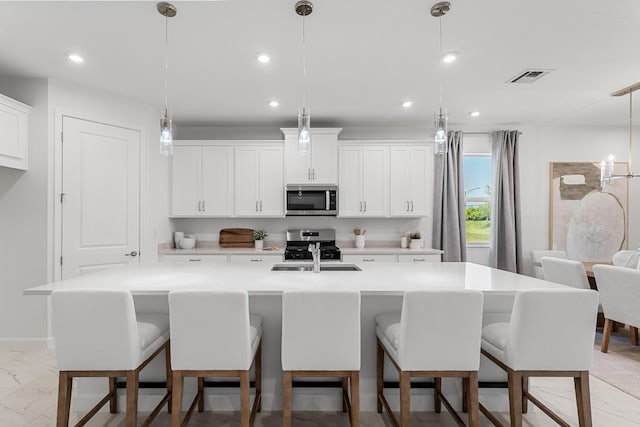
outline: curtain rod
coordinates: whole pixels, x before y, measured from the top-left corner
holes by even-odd
[[[470,132],[462,131],[464,134],[469,135],[489,135],[494,134],[492,133],[496,131],[478,132]],[[518,131],[518,135],[522,135],[522,131]]]

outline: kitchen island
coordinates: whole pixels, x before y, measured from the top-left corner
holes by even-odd
[[[521,289],[563,287],[556,284],[471,263],[375,263],[358,265],[363,271],[326,271],[319,273],[295,271],[271,271],[272,265],[263,263],[247,264],[212,264],[173,263],[113,269],[51,283],[25,290],[25,295],[49,295],[53,290],[63,288],[113,288],[130,290],[135,298],[137,311],[168,311],[166,296],[170,290],[191,288],[243,289],[249,292],[251,311],[263,316],[263,407],[264,411],[281,410],[281,366],[280,361],[281,291],[292,289],[356,289],[362,293],[361,368],[361,407],[363,411],[375,411],[376,403],[375,364],[375,315],[390,311],[400,311],[403,291],[421,289],[474,289],[482,291],[485,296],[483,324],[509,319],[515,292]],[[341,410],[340,392],[329,389],[303,388],[294,393],[294,410]],[[87,380],[85,384],[79,384],[75,405],[80,409],[88,408],[104,390],[95,384],[100,380]],[[237,397],[227,391],[218,395],[215,388],[207,389],[207,408],[222,409],[236,409]],[[506,389],[480,389],[480,397],[487,408],[502,410],[507,408]],[[502,381],[505,375],[492,365],[487,365],[483,360],[480,370],[480,381]],[[415,391],[415,407],[431,411],[433,395],[429,388]],[[461,387],[460,382],[443,380],[443,386],[456,407],[461,404]],[[140,399],[140,410],[150,409],[155,401],[153,389],[142,389]],[[142,381],[162,378],[162,361],[141,376]],[[392,369],[385,369],[387,381],[397,381],[397,376]],[[435,326],[445,328],[446,324]]]

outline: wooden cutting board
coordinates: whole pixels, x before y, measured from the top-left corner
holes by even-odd
[[[219,237],[219,246],[229,248],[249,248],[254,247],[254,241],[252,236],[253,232],[253,229],[237,228],[231,228],[227,229],[221,229]]]

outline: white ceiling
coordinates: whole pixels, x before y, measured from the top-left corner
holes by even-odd
[[[443,67],[439,65],[438,20],[428,13],[435,0],[315,0],[313,14],[306,18],[307,50],[307,103],[312,113],[312,126],[429,126],[439,97],[439,74],[442,69],[443,103],[449,110],[451,124],[476,126],[515,123],[628,125],[628,97],[610,98],[610,92],[640,81],[640,4],[637,0],[597,1],[593,0],[529,1],[497,0],[452,0],[452,10],[442,19],[443,49],[461,52],[458,62]],[[235,0],[227,1],[175,1],[179,14],[169,20],[169,104],[178,125],[258,125],[295,126],[302,95],[302,19],[294,11],[295,0]],[[125,96],[162,109],[164,101],[164,54],[165,20],[156,10],[156,1],[64,2],[1,2],[0,22],[0,75],[48,77]],[[528,67],[555,70],[530,86],[504,83]],[[63,53],[76,50],[86,58],[84,65],[71,64]],[[256,52],[268,52],[273,60],[268,66],[257,63]],[[467,114],[477,108],[483,115],[472,120]],[[270,99],[277,99],[281,105],[276,110],[268,106]],[[400,104],[407,99],[415,102],[407,111]]]

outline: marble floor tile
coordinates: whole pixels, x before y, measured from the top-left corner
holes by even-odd
[[[17,351],[0,350],[0,376],[4,382],[0,384],[0,427],[46,427],[55,425],[57,390],[57,375],[54,352],[41,350]],[[640,401],[633,396],[591,375],[590,380],[593,421],[595,427],[640,427]],[[556,411],[572,425],[578,425],[572,379],[532,378],[531,383],[531,392]],[[293,413],[293,425],[297,427],[336,427],[349,426],[347,415],[342,413],[310,412]],[[193,427],[216,425],[222,427],[239,425],[238,413],[208,412],[194,414],[189,425]],[[412,413],[412,424],[449,427],[457,425],[444,409],[442,413],[422,412]],[[86,425],[96,427],[119,427],[125,425],[124,413],[110,414],[105,412],[98,414]],[[530,411],[525,416],[524,427],[549,427],[557,425],[540,411],[530,405]],[[255,427],[281,427],[282,417],[280,412],[267,412],[258,414]],[[390,423],[385,417],[373,412],[361,413],[361,425],[365,427],[389,427]],[[630,382],[636,381],[634,375],[640,375],[640,367],[632,364],[623,369],[618,367],[624,377],[625,368]],[[170,415],[164,410],[152,425],[162,427],[169,427]],[[498,413],[498,418],[508,423],[508,413]],[[488,420],[481,415],[481,427],[491,426]],[[72,421],[77,422],[84,414],[72,414]],[[146,414],[140,414],[140,421]]]

